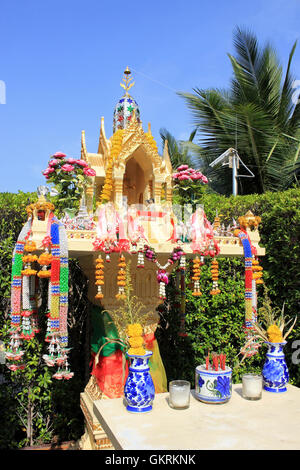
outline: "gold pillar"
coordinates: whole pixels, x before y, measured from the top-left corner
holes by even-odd
[[[89,214],[93,213],[93,205],[94,189],[94,185],[93,185],[86,187],[86,202],[87,210]]]
[[[166,191],[166,202],[167,202],[171,203],[172,201],[172,188],[167,186]]]
[[[160,204],[161,202],[161,194],[162,184],[160,182],[156,182],[154,186],[154,196],[155,204]]]
[[[119,179],[119,178],[114,180],[114,200],[117,207],[121,207],[122,205],[123,187],[123,179]]]

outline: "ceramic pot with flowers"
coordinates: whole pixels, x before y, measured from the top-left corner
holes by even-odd
[[[124,395],[127,402],[127,411],[138,413],[151,411],[155,393],[154,384],[150,373],[149,360],[153,353],[144,349],[143,328],[139,323],[127,325],[128,342],[130,346],[127,355],[130,361],[128,377],[124,389]]]
[[[271,308],[271,302],[267,294],[267,289],[266,289],[263,307],[259,309],[259,313],[263,320],[265,325],[264,327],[256,323],[253,323],[253,327],[256,333],[257,337],[261,339],[268,346],[268,350],[262,372],[264,390],[276,393],[288,391],[286,386],[289,380],[289,372],[285,360],[285,356],[283,350],[287,337],[294,327],[297,318],[286,321],[284,314],[284,303],[280,314],[277,309]],[[285,331],[287,325],[292,322],[292,324],[289,329]]]
[[[127,410],[135,413],[148,412],[152,410],[152,405],[155,395],[155,390],[153,381],[150,372],[149,363],[148,365],[149,360],[152,355],[152,351],[147,351],[142,355],[128,354],[130,361],[129,372],[124,389],[124,396],[127,402]]]
[[[286,341],[278,343],[266,342],[268,346],[268,350],[262,372],[263,380],[264,385],[263,386],[264,390],[271,392],[277,393],[286,392],[287,388],[286,386],[289,380],[289,375],[288,368],[285,361],[285,356],[283,350]]]

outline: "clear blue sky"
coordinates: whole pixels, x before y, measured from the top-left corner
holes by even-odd
[[[231,0],[202,1],[198,0],[107,1],[99,0],[2,0],[0,15],[0,79],[6,84],[6,104],[0,104],[0,121],[1,191],[35,191],[37,186],[45,182],[41,172],[46,166],[49,156],[58,150],[77,159],[80,155],[81,130],[85,129],[88,152],[97,152],[100,120],[104,115],[106,135],[111,137],[113,111],[116,101],[123,95],[119,84],[126,65],[132,69],[135,82],[131,92],[139,104],[144,128],[151,122],[152,131],[160,149],[159,129],[165,127],[178,139],[187,138],[192,129],[192,118],[182,99],[176,95],[176,91],[191,91],[195,87],[227,87],[231,76],[231,69],[227,53],[233,51],[232,33],[236,25],[251,28],[261,42],[271,41],[284,67],[293,43],[299,36],[300,0],[254,0],[250,2]],[[293,62],[294,77],[300,80],[300,40]]]

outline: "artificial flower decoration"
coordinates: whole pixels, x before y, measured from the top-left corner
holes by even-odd
[[[95,170],[89,167],[88,163],[82,160],[77,160],[73,158],[66,158],[66,155],[60,152],[56,152],[52,157],[48,163],[48,167],[42,172],[49,184],[53,184],[58,194],[55,203],[56,207],[61,209],[74,208],[74,205],[78,204],[85,188],[92,183],[91,177],[94,177],[96,174]]]
[[[206,176],[205,176],[198,170],[191,168],[187,165],[182,165],[178,167],[176,172],[172,175],[173,180],[178,183],[178,182],[185,181],[200,181],[205,184],[207,184],[208,180]]]
[[[253,328],[256,333],[257,338],[265,342],[276,343],[281,343],[285,342],[287,337],[293,329],[297,319],[297,315],[294,320],[292,319],[286,321],[284,314],[284,303],[281,311],[277,308],[272,308],[270,299],[268,295],[268,289],[264,286],[265,291],[264,294],[263,305],[258,311],[259,316],[261,319],[262,325],[257,323],[253,323]],[[285,333],[284,331],[286,328],[293,320],[293,322],[289,329]]]

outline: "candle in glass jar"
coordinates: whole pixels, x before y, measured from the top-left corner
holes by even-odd
[[[244,398],[251,400],[257,400],[261,398],[262,394],[262,377],[261,375],[251,374],[245,374],[242,378],[242,394]]]
[[[178,380],[170,382],[169,387],[169,403],[172,408],[179,409],[184,409],[189,407],[190,399],[190,382],[182,380]]]

